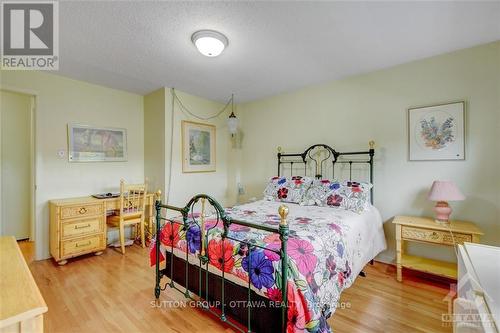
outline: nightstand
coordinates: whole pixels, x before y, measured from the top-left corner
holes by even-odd
[[[410,255],[404,253],[405,243],[409,241],[416,242],[449,246],[456,244],[463,244],[464,242],[479,243],[480,235],[484,234],[472,222],[456,221],[451,221],[449,225],[438,224],[431,218],[407,216],[396,216],[392,222],[396,225],[397,281],[402,281],[402,269],[403,267],[453,279],[457,279],[457,264]]]

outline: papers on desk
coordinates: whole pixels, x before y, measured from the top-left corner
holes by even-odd
[[[99,199],[104,199],[115,198],[120,196],[120,193],[115,193],[109,192],[107,193],[93,194],[92,197]]]

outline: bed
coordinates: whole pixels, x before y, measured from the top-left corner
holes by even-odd
[[[161,290],[169,287],[179,290],[189,299],[197,300],[197,306],[212,313],[237,331],[248,332],[331,332],[326,319],[336,310],[342,290],[350,287],[365,265],[386,247],[381,217],[377,209],[371,204],[359,212],[344,209],[261,200],[225,209],[214,199],[207,195],[201,194],[194,197],[183,207],[176,207],[156,202],[156,238],[151,244],[151,263],[156,269],[155,298],[160,298]],[[373,145],[368,151],[341,153],[326,145],[320,144],[309,147],[303,153],[289,154],[278,152],[278,178],[284,170],[290,171],[291,179],[303,179],[297,176],[297,165],[303,163],[300,168],[305,176],[311,172],[319,180],[330,163],[333,180],[336,164],[346,164],[350,180],[356,170],[353,165],[368,165],[368,179],[373,182]],[[182,213],[179,218],[167,218],[165,209]],[[169,278],[162,288],[161,283],[163,277]],[[370,199],[373,203],[373,188],[370,188]]]

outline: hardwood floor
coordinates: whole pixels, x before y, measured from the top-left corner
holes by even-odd
[[[19,246],[25,260],[28,264],[32,262],[34,260],[35,248],[34,242],[27,240],[23,240],[17,242]]]
[[[135,245],[127,248],[126,256],[112,249],[108,249],[102,256],[85,256],[71,260],[66,266],[59,266],[51,260],[32,262],[29,265],[49,309],[44,319],[45,332],[194,332],[235,332],[216,319],[200,310],[188,307],[169,307],[157,308],[153,307],[154,268],[150,268],[147,250]],[[366,267],[367,278],[358,277],[354,285],[343,293],[341,300],[347,306],[343,309],[338,309],[329,321],[334,331],[338,333],[347,332],[451,332],[451,328],[443,327],[441,323],[441,314],[447,312],[447,304],[443,299],[448,292],[448,284],[432,282],[405,273],[403,284],[395,280],[395,270],[392,266],[376,262],[375,265]],[[183,296],[178,292],[168,288],[162,293],[161,301],[183,301]]]
[[[350,308],[338,309],[329,321],[334,332],[452,332],[452,328],[443,326],[441,319],[442,314],[446,314],[448,310],[448,304],[444,299],[449,292],[449,282],[430,280],[428,275],[425,280],[416,272],[405,272],[404,279],[402,283],[396,281],[396,267],[389,265],[375,262],[374,266],[367,266],[365,270],[367,274],[366,278],[358,277],[353,285],[342,294],[341,302],[350,302]]]

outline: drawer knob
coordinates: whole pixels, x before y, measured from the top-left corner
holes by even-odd
[[[88,228],[92,225],[88,224],[83,226],[75,225],[74,229],[81,229]]]
[[[85,214],[87,212],[87,208],[83,207],[81,207],[79,211],[80,214]]]
[[[76,247],[80,247],[87,246],[91,244],[91,241],[89,241],[83,244],[81,244],[77,243],[76,246]]]

